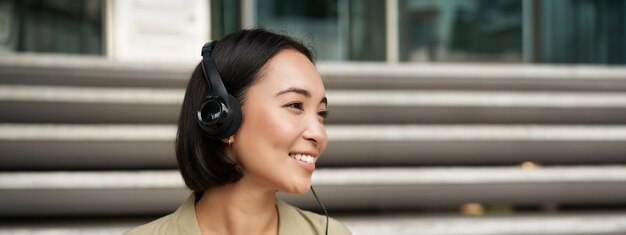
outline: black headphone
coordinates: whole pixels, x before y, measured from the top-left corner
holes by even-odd
[[[197,113],[198,125],[207,135],[210,139],[219,140],[230,136],[237,131],[241,123],[242,115],[239,101],[233,95],[228,94],[212,57],[212,53],[217,41],[207,42],[203,47],[201,54],[203,59],[201,64],[204,76],[208,85],[208,93],[202,102]]]

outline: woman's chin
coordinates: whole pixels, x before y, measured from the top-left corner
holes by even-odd
[[[302,183],[295,185],[292,186],[294,187],[290,187],[286,190],[283,192],[287,193],[301,195],[306,193],[309,191],[311,184],[311,182],[309,181],[305,183],[303,181]]]

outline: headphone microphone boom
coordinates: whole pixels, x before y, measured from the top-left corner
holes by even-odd
[[[311,184],[310,188],[318,204],[322,209],[325,215],[326,220],[325,227],[325,235],[328,235],[328,230],[329,216],[327,211],[323,204],[318,197],[312,185]]]
[[[207,135],[210,139],[219,140],[230,136],[235,133],[241,124],[242,114],[240,104],[238,100],[227,92],[222,79],[218,71],[212,56],[217,41],[207,42],[203,47],[201,54],[203,58],[201,65],[204,77],[208,86],[208,93],[202,101],[197,112],[198,125]]]

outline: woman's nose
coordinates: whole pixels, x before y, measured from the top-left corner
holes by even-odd
[[[323,145],[326,143],[327,137],[326,130],[322,121],[320,121],[318,117],[314,117],[316,118],[308,118],[307,120],[306,129],[303,134],[303,137],[308,140],[312,141],[316,143],[316,145]]]

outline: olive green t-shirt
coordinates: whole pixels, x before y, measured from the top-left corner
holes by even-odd
[[[157,234],[178,235],[201,235],[199,226],[195,212],[195,197],[193,193],[175,212],[151,222],[132,229],[124,233],[126,235],[153,235]],[[296,208],[278,199],[277,204],[279,219],[279,235],[323,235],[325,231],[326,220],[325,216]],[[329,218],[328,235],[351,235],[350,231],[345,226],[334,219]]]

